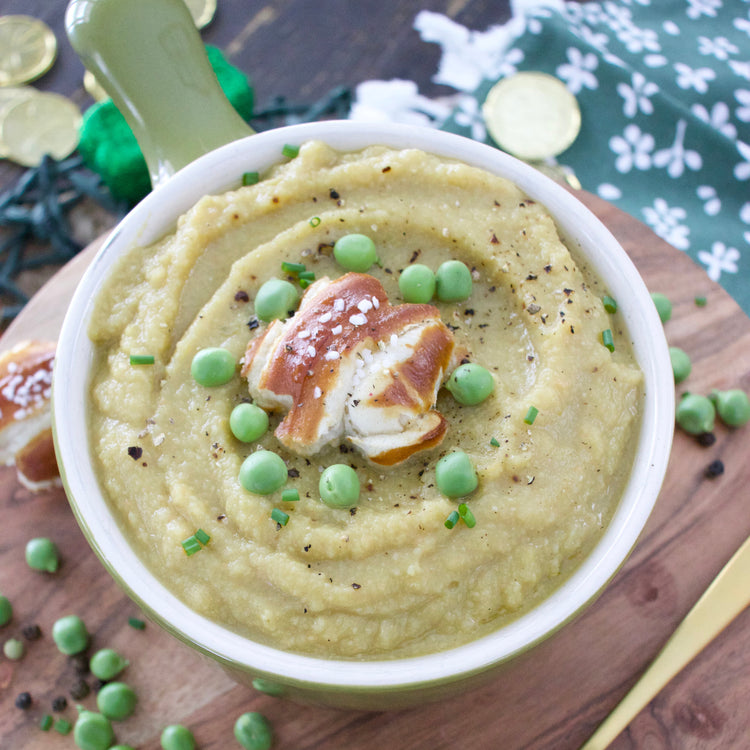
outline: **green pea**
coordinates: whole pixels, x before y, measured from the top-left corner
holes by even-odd
[[[194,750],[195,746],[195,741],[192,732],[185,726],[177,724],[167,726],[162,732],[160,739],[162,750]]]
[[[698,394],[686,394],[678,403],[676,409],[676,422],[684,431],[695,435],[709,432],[714,428],[715,407],[709,398]]]
[[[463,301],[470,297],[473,284],[470,270],[462,261],[452,260],[441,264],[436,273],[436,292],[439,300],[445,302]]]
[[[339,238],[335,243],[333,250],[334,256],[338,264],[348,271],[365,272],[378,260],[376,245],[373,240],[366,235],[358,234],[349,234]]]
[[[89,641],[89,635],[85,625],[81,618],[76,615],[68,615],[59,619],[53,624],[52,635],[54,641],[61,652],[67,655],[73,655],[81,652],[86,649]]]
[[[118,675],[128,666],[129,662],[113,649],[105,648],[98,651],[92,656],[89,662],[89,668],[92,674],[99,679],[105,681],[109,681]]]
[[[464,451],[456,450],[440,459],[436,466],[436,483],[440,492],[450,498],[461,498],[471,493],[478,487],[478,478],[474,467],[469,457]]]
[[[252,442],[258,439],[268,430],[269,424],[268,414],[263,409],[252,403],[241,403],[234,407],[230,415],[229,423],[230,429],[234,436],[239,440],[243,442]]]
[[[9,599],[3,595],[0,595],[0,627],[4,626],[11,621],[13,614],[13,610],[12,605]]]
[[[131,716],[135,709],[137,701],[137,697],[133,689],[128,685],[122,682],[110,682],[102,687],[97,694],[97,706],[100,712],[106,717],[113,720],[121,720]]]
[[[74,728],[74,742],[80,750],[108,750],[115,741],[114,733],[109,719],[98,713],[84,709],[80,712]]]
[[[360,493],[360,485],[358,476],[353,468],[345,464],[335,464],[328,467],[322,472],[319,482],[319,491],[322,501],[331,508],[351,508],[357,504]]]
[[[692,368],[691,361],[687,353],[677,347],[669,347],[669,354],[673,371],[674,379],[675,383],[679,383],[685,380],[689,375]]]
[[[59,555],[58,550],[54,542],[45,536],[28,540],[25,550],[25,558],[28,565],[33,569],[52,573],[57,571],[59,564]]]
[[[239,478],[240,484],[248,491],[261,495],[268,495],[281,488],[288,479],[288,471],[286,465],[280,456],[268,450],[260,450],[253,453],[245,459],[240,469]]]
[[[246,750],[269,750],[273,743],[273,734],[272,729],[267,719],[260,712],[248,712],[241,715],[236,721],[234,727],[234,735],[240,745]]]
[[[484,367],[475,363],[466,363],[456,368],[451,375],[446,383],[446,387],[461,405],[475,405],[481,403],[493,392],[495,383],[492,374]]]
[[[672,302],[662,293],[655,292],[651,293],[651,297],[656,307],[659,316],[663,324],[671,318],[672,312]]]
[[[726,391],[714,390],[709,398],[714,404],[719,417],[728,427],[737,427],[746,424],[750,419],[750,400],[745,392],[739,389],[731,389]]]
[[[400,274],[398,282],[399,288],[405,301],[411,303],[429,303],[435,293],[436,285],[435,273],[428,266],[421,264],[413,264],[405,268]]]
[[[256,295],[254,304],[256,317],[265,322],[269,322],[275,319],[286,319],[291,311],[296,310],[300,296],[296,287],[290,281],[279,279],[270,279],[261,286]]]
[[[225,349],[217,347],[210,347],[200,350],[194,357],[191,364],[191,374],[194,380],[200,385],[208,387],[220,386],[229,382],[234,376],[237,363],[232,353]]]
[[[19,639],[11,638],[4,643],[3,648],[3,652],[6,657],[11,660],[19,660],[24,656],[25,650],[24,645]]]

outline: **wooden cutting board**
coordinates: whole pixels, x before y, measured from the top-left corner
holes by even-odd
[[[19,662],[0,660],[0,744],[4,748],[71,748],[72,738],[38,729],[37,722],[57,695],[67,695],[70,706],[58,716],[75,718],[70,689],[78,677],[70,661],[56,650],[51,639],[51,626],[58,617],[73,612],[83,617],[93,635],[92,648],[114,647],[131,660],[123,678],[136,689],[140,701],[135,715],[116,725],[118,740],[145,750],[158,750],[160,729],[171,722],[191,726],[201,750],[237,748],[231,732],[235,717],[248,710],[262,711],[274,725],[277,748],[352,750],[529,749],[574,750],[628,690],[717,572],[750,532],[750,426],[733,431],[718,426],[714,446],[704,447],[678,431],[665,485],[654,512],[632,557],[598,601],[581,617],[485,687],[443,703],[390,713],[345,712],[291,704],[236,685],[213,665],[150,623],[143,631],[132,628],[127,619],[141,614],[116,586],[87,545],[60,489],[32,495],[17,482],[13,467],[0,469],[0,589],[15,605],[15,620],[0,631],[1,638],[19,637],[23,626],[37,622],[44,636],[27,644],[27,655]],[[673,319],[666,324],[668,340],[689,352],[695,369],[680,391],[708,392],[711,388],[750,387],[750,320],[719,286],[709,281],[703,270],[640,223],[597,198],[583,193],[582,198],[615,234],[636,263],[651,290],[665,292],[674,303]],[[664,747],[701,750],[747,746],[750,730],[750,613],[745,612],[662,692],[614,743],[615,750]],[[61,271],[38,294],[0,340],[1,350],[24,338],[55,338],[71,292],[96,248],[89,248]],[[49,536],[59,544],[64,564],[55,576],[31,571],[24,562],[24,543],[33,536]],[[704,468],[716,458],[724,461],[726,473],[712,480],[704,477]],[[34,704],[25,712],[14,707],[15,696],[30,691]],[[694,304],[697,295],[708,297],[705,308]],[[94,693],[79,702],[93,709]]]

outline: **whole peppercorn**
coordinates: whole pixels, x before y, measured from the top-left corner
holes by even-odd
[[[86,681],[81,679],[74,683],[70,690],[71,697],[75,700],[80,700],[88,696],[90,692],[90,687]]]
[[[41,637],[42,633],[39,625],[35,624],[31,624],[23,627],[22,632],[23,636],[29,641],[33,641],[37,640]]]
[[[714,433],[710,432],[704,432],[696,436],[697,441],[701,447],[709,447],[713,445],[716,441],[716,437]]]
[[[16,698],[15,702],[15,706],[21,710],[25,710],[29,708],[32,703],[32,698],[30,692],[20,692]]]
[[[715,460],[709,464],[705,471],[705,476],[708,478],[716,478],[724,473],[724,463],[720,460]]]
[[[67,700],[64,695],[60,695],[53,699],[52,704],[52,710],[56,712],[60,712],[64,711],[67,707]]]

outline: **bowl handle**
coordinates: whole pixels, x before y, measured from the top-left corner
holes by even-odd
[[[253,133],[225,96],[208,61],[200,35],[183,0],[71,0],[66,11],[66,28],[71,44],[88,70],[92,72],[122,113],[136,136],[147,163],[153,186],[163,182],[180,168],[215,148]]]

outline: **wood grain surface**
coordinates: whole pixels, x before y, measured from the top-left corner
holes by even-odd
[[[58,716],[75,717],[70,690],[79,677],[69,659],[58,652],[51,639],[52,623],[63,614],[82,615],[93,634],[91,650],[108,645],[122,652],[131,663],[122,677],[138,692],[139,704],[134,716],[116,725],[118,739],[143,750],[159,750],[158,734],[167,723],[184,723],[194,731],[199,749],[214,750],[237,747],[231,733],[235,717],[248,710],[262,711],[274,725],[277,748],[379,750],[503,749],[572,750],[578,747],[631,686],[717,572],[750,531],[748,428],[731,431],[717,426],[717,443],[707,448],[678,432],[666,481],[655,510],[631,558],[597,602],[584,615],[484,687],[451,700],[398,712],[346,712],[293,704],[234,684],[220,669],[150,623],[142,632],[128,625],[129,616],[141,616],[134,604],[120,591],[87,546],[60,489],[33,495],[18,485],[13,468],[0,469],[0,590],[14,602],[15,620],[0,631],[2,639],[21,636],[23,626],[37,622],[43,634],[40,640],[26,643],[27,655],[20,661],[0,660],[0,748],[53,750],[73,747],[71,738],[41,731],[36,724],[57,695],[66,695],[70,706]],[[750,389],[750,319],[691,260],[656,237],[646,227],[601,200],[584,193],[581,197],[607,224],[633,258],[651,290],[665,292],[674,303],[673,319],[665,325],[669,341],[690,353],[695,369],[682,388],[699,392],[734,386]],[[669,748],[696,750],[746,747],[750,733],[750,614],[744,613],[649,704],[612,746],[614,750]],[[91,255],[91,249],[50,281],[0,341],[0,350],[29,335],[54,335],[66,300]],[[32,572],[24,562],[24,543],[33,536],[51,536],[61,548],[63,565],[55,575]],[[704,478],[704,468],[717,457],[725,463],[726,473],[713,480]],[[34,700],[27,712],[14,707],[15,696],[29,690]],[[695,295],[707,296],[705,308],[694,305]],[[94,692],[79,703],[94,708]]]

